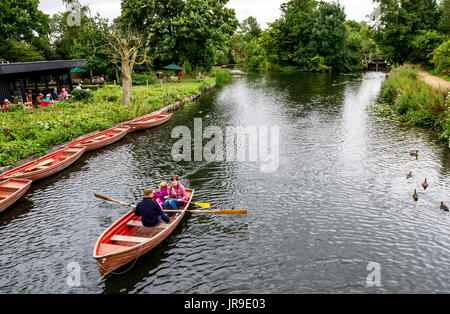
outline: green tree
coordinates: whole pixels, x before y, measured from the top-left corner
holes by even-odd
[[[416,63],[419,63],[428,65],[431,58],[430,54],[446,40],[446,36],[434,30],[421,30],[414,38],[411,44],[412,50],[411,49],[409,60]]]
[[[247,42],[249,42],[260,37],[262,31],[260,26],[255,17],[251,16],[250,16],[241,23],[239,27],[240,32],[243,36],[243,39]]]
[[[440,16],[440,12],[436,0],[372,0],[379,5],[377,9],[379,13],[373,18],[377,32],[375,38],[387,59],[395,63],[402,63],[410,57],[411,46],[415,36],[422,30],[436,30]]]
[[[224,7],[229,0],[122,0],[122,14],[119,20],[125,26],[130,20],[132,26],[142,33],[148,35],[147,44],[149,51],[154,57],[153,61],[156,66],[161,66],[171,62],[181,64],[188,62],[195,67],[203,67],[207,69],[226,58],[230,40],[238,25],[234,10]],[[136,11],[136,7],[141,8]]]
[[[443,74],[448,75],[450,75],[450,40],[448,40],[437,48],[435,50],[432,54],[433,57],[431,61],[434,65],[436,70]]]
[[[441,18],[439,24],[439,30],[444,33],[449,34],[450,34],[450,0],[443,0],[440,5],[440,9],[442,13]]]
[[[47,36],[48,32],[49,17],[38,9],[39,0],[2,0],[0,3],[0,59],[6,60],[12,62],[41,61],[52,57],[52,50]]]

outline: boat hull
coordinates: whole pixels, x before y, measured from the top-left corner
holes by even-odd
[[[65,147],[74,146],[80,146],[86,148],[86,152],[98,149],[114,143],[122,139],[130,131],[131,127],[116,127],[109,130],[100,133],[93,136],[88,137],[72,143]],[[97,140],[95,139],[102,136],[106,138],[102,140]]]
[[[113,233],[123,229],[130,220],[134,220],[134,210],[132,210],[119,219],[100,236],[94,248],[93,256],[97,263],[98,269],[101,274],[105,276],[111,273],[125,265],[137,260],[141,256],[149,252],[161,243],[174,231],[184,218],[186,212],[182,211],[171,217],[170,225],[158,232],[155,236],[148,238],[148,241],[132,246],[124,246],[122,250],[116,245],[107,244],[108,240],[112,237]],[[187,209],[191,202],[195,190],[187,190],[188,194],[190,193],[190,199],[185,205],[183,209]],[[154,228],[137,227],[131,227],[133,228],[137,228],[136,233],[141,228],[145,231]],[[161,222],[160,226],[166,224]],[[133,263],[130,267],[134,265]]]
[[[0,183],[0,212],[2,212],[12,205],[17,201],[28,191],[30,187],[32,182],[31,180],[17,179],[9,179]]]
[[[66,168],[72,164],[79,159],[86,149],[85,147],[72,147],[72,146],[63,149],[55,153],[46,156],[36,161],[23,166],[12,170],[0,176],[0,180],[3,179],[27,179],[33,181],[41,180],[62,170]],[[48,166],[43,167],[39,167],[28,172],[20,172],[31,168],[37,164],[44,162],[51,159],[57,159],[56,162]]]
[[[127,124],[131,127],[130,133],[131,132],[141,130],[153,127],[155,127],[167,122],[172,116],[172,114],[160,114],[145,119],[133,121]]]

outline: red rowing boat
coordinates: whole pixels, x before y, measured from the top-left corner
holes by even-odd
[[[45,178],[53,174],[66,168],[79,159],[86,149],[85,147],[70,146],[54,153],[46,156],[35,161],[14,169],[4,174],[0,175],[0,179],[20,178],[35,181]]]
[[[166,122],[172,117],[172,113],[164,113],[142,119],[133,121],[128,123],[128,124],[131,128],[130,132],[140,130],[157,126],[162,124]]]
[[[185,214],[184,210],[188,208],[191,202],[195,190],[186,190],[189,200],[184,207],[180,208],[180,213],[170,213],[170,223],[161,222],[158,226],[149,228],[142,225],[141,218],[134,215],[134,209],[126,214],[109,227],[98,239],[93,250],[93,257],[96,259],[100,273],[105,276],[121,267],[135,260],[139,257],[147,253],[166,239],[172,233],[182,220]]]
[[[10,179],[0,183],[0,212],[3,211],[14,203],[24,195],[30,187],[32,182],[31,180],[19,179]]]
[[[130,127],[126,126],[124,127],[115,127],[111,129],[105,131],[89,137],[84,138],[75,142],[69,144],[65,147],[74,146],[79,146],[86,147],[86,152],[100,148],[111,144],[118,141],[124,137],[129,131]]]

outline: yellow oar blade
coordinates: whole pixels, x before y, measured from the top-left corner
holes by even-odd
[[[193,203],[196,205],[202,208],[209,208],[212,206],[208,203]]]

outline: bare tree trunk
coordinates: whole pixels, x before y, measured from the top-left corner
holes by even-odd
[[[122,96],[122,103],[125,107],[126,106],[130,105],[131,101],[131,92],[132,82],[131,73],[131,69],[130,65],[126,63],[122,63],[122,89],[123,87]]]

